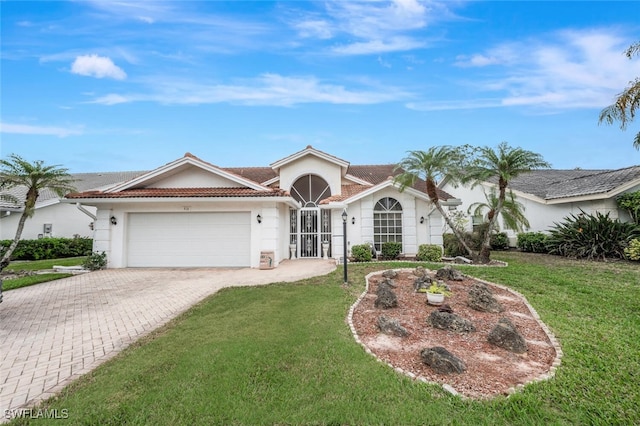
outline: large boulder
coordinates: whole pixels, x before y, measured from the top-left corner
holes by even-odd
[[[377,308],[385,309],[389,309],[394,308],[398,306],[398,299],[395,293],[389,285],[379,285],[377,292],[377,297],[373,305]]]
[[[382,273],[382,277],[392,279],[397,277],[398,274],[397,271],[393,270],[387,270]]]
[[[447,312],[447,310],[436,310],[431,313],[427,320],[428,324],[435,328],[451,331],[458,333],[466,333],[475,331],[475,327],[472,322],[453,313]]]
[[[455,269],[448,265],[440,269],[436,273],[436,278],[441,280],[464,281],[464,275],[459,270]]]
[[[436,372],[440,374],[462,373],[467,370],[464,361],[452,354],[443,347],[424,348],[420,354],[423,363],[431,367]]]
[[[483,312],[498,313],[503,311],[504,309],[500,303],[496,300],[488,286],[485,283],[475,282],[468,291],[468,305],[475,310]]]
[[[523,353],[527,351],[527,347],[525,339],[518,331],[513,323],[508,318],[502,317],[498,323],[490,332],[487,339],[490,343],[514,353]]]
[[[385,316],[380,316],[378,319],[377,325],[380,331],[385,334],[401,337],[405,337],[409,335],[409,332],[400,324],[399,320],[392,318],[388,318]]]

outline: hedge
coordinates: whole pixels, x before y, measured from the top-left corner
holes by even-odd
[[[69,257],[86,256],[92,254],[93,240],[90,238],[76,237],[78,238],[44,238],[32,240],[20,240],[12,255],[11,260],[37,260],[63,258]],[[0,243],[0,253],[4,253],[11,244],[12,240],[2,240]]]

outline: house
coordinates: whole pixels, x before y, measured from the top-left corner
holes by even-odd
[[[82,207],[74,204],[62,203],[60,198],[53,192],[49,190],[42,190],[37,200],[34,215],[26,221],[21,237],[23,239],[35,239],[45,237],[63,237],[70,238],[74,236],[91,237],[93,233],[92,228],[96,211],[95,207],[87,206]],[[13,196],[16,201],[0,200],[0,240],[12,240],[15,236],[19,219],[23,211],[27,187],[15,187],[3,193]],[[140,175],[141,171],[135,172],[119,172],[85,173],[71,174],[74,181],[74,186],[80,191],[105,188]]]
[[[621,194],[640,190],[640,165],[614,170],[536,170],[522,174],[509,183],[509,187],[513,192],[517,201],[524,206],[531,232],[547,232],[555,223],[559,223],[571,214],[577,215],[583,212],[589,214],[599,212],[604,214],[609,213],[611,218],[618,218],[623,221],[630,221],[628,213],[618,208],[615,199]],[[440,187],[445,191],[456,195],[463,202],[458,209],[466,214],[472,204],[486,202],[485,194],[489,194],[491,190],[497,190],[497,179],[473,187],[467,186],[454,187],[449,183],[445,183]],[[500,220],[501,230],[506,231],[509,236],[511,245],[515,247],[517,234],[513,231],[506,229]],[[469,216],[469,227],[482,221],[482,218]]]
[[[442,244],[442,218],[429,201],[424,180],[401,192],[393,179],[394,165],[352,165],[347,161],[308,146],[302,150],[272,163],[269,167],[247,167],[221,168],[190,154],[119,184],[107,188],[68,194],[64,201],[82,208],[95,207],[94,250],[107,253],[108,267],[259,267],[261,258],[267,254],[275,266],[284,259],[329,257],[339,259],[343,256],[344,227],[347,227],[347,246],[371,242],[379,252],[384,241],[402,242],[402,252],[409,256],[416,254],[420,244]],[[457,206],[461,202],[444,191],[439,191],[443,205]],[[343,211],[348,217],[343,223]]]

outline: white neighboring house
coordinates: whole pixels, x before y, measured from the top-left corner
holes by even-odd
[[[221,168],[188,153],[183,157],[125,182],[103,190],[87,191],[67,195],[65,202],[97,209],[94,231],[94,250],[107,253],[108,267],[261,267],[260,261],[268,255],[274,267],[284,259],[332,257],[339,260],[343,255],[343,211],[347,212],[347,246],[371,242],[378,251],[385,240],[402,242],[402,253],[409,256],[417,254],[419,244],[442,244],[443,220],[428,199],[424,180],[401,193],[392,179],[394,165],[352,165],[346,161],[308,146],[304,149],[273,163],[269,167]],[[441,190],[440,197],[444,205],[458,206],[461,202]]]
[[[617,207],[616,197],[621,194],[640,190],[640,165],[616,170],[536,170],[522,174],[508,184],[518,201],[525,206],[525,215],[530,223],[530,232],[546,232],[556,223],[560,223],[571,214],[578,215],[583,211],[588,214],[601,213],[609,213],[611,218],[618,218],[623,221],[630,220],[629,214]],[[468,186],[454,187],[446,182],[440,187],[445,191],[464,201],[458,209],[466,214],[471,204],[486,202],[485,193],[489,194],[492,189],[497,189],[497,179],[492,182],[486,182],[472,189]],[[505,229],[501,219],[499,219],[500,229],[509,235],[511,245],[515,247],[517,235],[514,231]],[[469,217],[469,228],[482,219]]]
[[[97,208],[87,206],[84,212],[76,206],[68,203],[61,203],[61,199],[50,190],[42,190],[36,203],[34,215],[26,220],[21,239],[35,239],[45,237],[62,237],[71,238],[77,235],[83,237],[90,237],[94,234],[91,228]],[[24,201],[27,191],[27,187],[16,187],[6,192],[16,198],[17,202],[0,201],[0,240],[12,240],[15,236],[19,220],[24,208]],[[143,173],[144,172],[115,172],[70,174],[75,180],[74,184],[79,191],[105,188],[122,181],[130,179]]]

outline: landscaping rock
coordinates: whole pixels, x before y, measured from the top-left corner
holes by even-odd
[[[388,278],[392,279],[397,277],[398,273],[394,270],[387,270],[383,272],[382,275],[384,278]]]
[[[400,337],[405,337],[409,335],[409,333],[400,323],[398,319],[388,318],[384,316],[379,316],[377,325],[381,332],[385,334],[392,335]]]
[[[463,281],[465,276],[459,271],[447,265],[436,272],[436,278],[442,280]]]
[[[487,339],[490,343],[514,353],[523,353],[527,351],[527,347],[525,339],[518,331],[511,321],[508,318],[502,317],[498,323],[490,332]]]
[[[455,314],[445,311],[436,310],[431,313],[427,320],[428,324],[435,328],[452,331],[458,333],[466,333],[475,331],[475,327],[472,322]]]
[[[414,285],[415,291],[420,291],[421,289],[425,289],[425,290],[429,288],[432,282],[431,278],[427,275],[424,275],[426,276],[416,278],[414,281]]]
[[[381,287],[395,288],[398,286],[397,285],[393,280],[388,278],[384,278],[378,285],[378,289],[382,288]]]
[[[468,294],[468,305],[474,309],[483,312],[498,313],[503,311],[504,309],[500,303],[494,298],[493,294],[486,284],[477,282],[470,287]]]
[[[473,262],[472,260],[467,258],[463,256],[457,256],[452,260],[457,264],[472,264]]]
[[[389,285],[382,285],[378,287],[377,294],[377,298],[374,303],[375,308],[388,309],[394,308],[398,306],[398,300],[397,296]]]
[[[443,304],[445,305],[441,305],[438,309],[438,313],[439,312],[453,313],[453,310],[449,304]]]
[[[413,271],[413,275],[419,278],[422,278],[428,275],[427,270],[422,266],[417,266]]]
[[[443,347],[424,348],[420,354],[423,363],[431,367],[436,372],[440,374],[462,373],[467,370],[464,361],[452,354]]]

